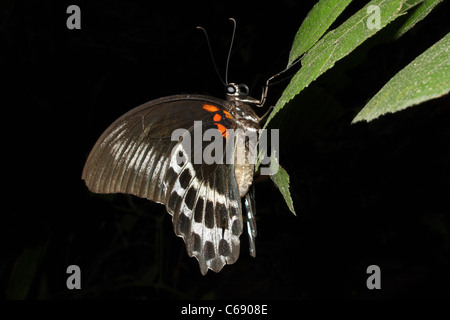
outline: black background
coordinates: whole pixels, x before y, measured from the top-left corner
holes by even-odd
[[[174,235],[170,217],[163,206],[130,196],[91,194],[81,180],[81,172],[89,151],[104,129],[126,111],[147,101],[172,94],[195,93],[223,97],[223,87],[212,65],[204,35],[195,27],[201,25],[207,29],[216,61],[223,78],[232,29],[231,16],[237,20],[237,30],[229,70],[229,81],[249,84],[253,96],[258,97],[265,79],[284,68],[295,33],[315,1],[280,0],[271,2],[215,1],[154,2],[150,1],[5,1],[2,12],[0,60],[3,80],[4,175],[3,234],[0,281],[3,298],[58,299],[298,299],[347,298],[352,299],[449,298],[450,276],[450,100],[447,96],[368,123],[350,124],[352,119],[370,98],[395,74],[449,31],[447,19],[448,4],[440,6],[413,29],[397,41],[390,39],[396,23],[373,37],[313,83],[279,113],[271,125],[280,129],[280,162],[290,175],[291,189],[297,216],[290,213],[282,197],[268,178],[256,178],[258,238],[256,260],[248,256],[246,235],[241,236],[241,254],[238,262],[215,274],[201,275],[196,260],[188,257],[183,241]],[[81,267],[83,289],[71,291],[66,288],[66,267],[74,264]],[[66,9],[72,3],[81,7],[81,30],[68,30]],[[382,273],[381,290],[367,290],[368,265],[379,265]],[[336,27],[365,4],[357,1],[350,5],[331,28]],[[287,80],[269,89],[269,104],[275,104],[285,85]]]

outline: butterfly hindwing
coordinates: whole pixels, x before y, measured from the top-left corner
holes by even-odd
[[[249,238],[249,252],[252,257],[256,257],[255,239],[257,235],[257,230],[255,216],[256,212],[255,199],[255,194],[254,185],[252,185],[249,190],[244,199],[244,207],[247,214],[246,224],[247,226],[247,230]]]
[[[174,232],[185,240],[188,255],[198,258],[202,274],[206,273],[208,269],[219,272],[225,264],[233,264],[239,256],[239,237],[242,232],[242,217],[241,202],[238,188],[234,174],[234,164],[226,164],[225,153],[221,164],[193,164],[194,152],[204,151],[204,146],[200,149],[189,148],[193,151],[189,155],[180,141],[173,150],[166,178],[166,182],[168,186],[168,195],[166,206],[169,213],[173,215]],[[215,129],[210,121],[203,124],[203,129]],[[180,153],[183,159],[180,163],[176,161]],[[225,146],[225,139],[219,136],[223,143]]]

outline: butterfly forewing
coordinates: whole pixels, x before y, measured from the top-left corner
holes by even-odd
[[[91,151],[84,167],[82,177],[91,191],[99,193],[128,193],[161,203],[165,202],[165,189],[163,183],[165,171],[173,149],[177,142],[171,140],[171,133],[177,128],[189,129],[195,120],[201,120],[204,115],[200,114],[202,102],[207,103],[218,103],[226,101],[204,96],[190,96],[178,95],[151,101],[127,112],[108,127],[98,140]]]

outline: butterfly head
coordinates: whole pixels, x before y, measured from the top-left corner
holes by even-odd
[[[240,84],[230,83],[226,85],[226,91],[227,99],[230,100],[244,99],[248,96],[249,92],[249,89],[247,85],[243,84]]]
[[[241,84],[230,83],[226,85],[226,96],[228,101],[232,102],[232,106],[230,112],[239,125],[241,125],[248,129],[250,127],[255,128],[259,128],[259,118],[253,110],[251,106],[259,104],[259,101],[253,98],[249,97],[249,89],[247,85]]]

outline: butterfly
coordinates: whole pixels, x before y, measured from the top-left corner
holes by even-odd
[[[250,105],[264,105],[265,91],[260,101],[248,96],[248,87],[242,84],[228,83],[226,87],[226,100],[203,95],[175,95],[153,100],[129,111],[112,123],[100,137],[89,154],[82,173],[82,178],[91,192],[100,193],[121,193],[130,194],[165,205],[168,213],[172,216],[173,227],[176,235],[184,239],[189,256],[197,258],[203,276],[209,269],[219,273],[225,264],[232,264],[238,260],[240,245],[240,236],[243,230],[243,211],[246,211],[249,236],[250,254],[256,256],[255,244],[256,230],[254,191],[252,183],[254,174],[254,163],[246,160],[235,163],[226,159],[227,153],[223,153],[222,160],[210,163],[193,161],[198,154],[204,154],[208,144],[202,143],[199,147],[192,143],[186,143],[199,127],[205,132],[210,129],[224,142],[223,146],[231,146],[232,155],[254,153],[255,144],[249,144],[245,135],[258,132],[260,119]],[[183,129],[184,134],[176,139],[172,138],[173,131]]]
[[[210,270],[218,272],[227,264],[233,264],[239,257],[240,239],[244,226],[243,212],[245,213],[249,242],[249,254],[256,257],[255,240],[257,234],[255,216],[255,196],[253,182],[255,166],[258,153],[256,149],[262,145],[259,140],[260,122],[268,113],[270,109],[262,117],[258,117],[251,106],[262,107],[265,103],[270,81],[286,71],[289,67],[266,80],[260,100],[249,96],[249,88],[244,84],[228,83],[227,74],[231,48],[230,44],[227,62],[225,81],[220,78],[226,89],[226,100],[203,95],[174,95],[150,101],[127,112],[110,125],[100,137],[89,154],[81,176],[92,193],[121,193],[130,194],[165,205],[167,212],[171,215],[175,234],[184,240],[188,255],[197,259],[203,276]],[[205,28],[197,27],[204,31],[216,72],[218,73]],[[205,138],[207,131],[210,142],[214,139],[215,144],[198,143],[199,138]],[[234,24],[232,44],[236,27],[236,21],[230,17]]]

